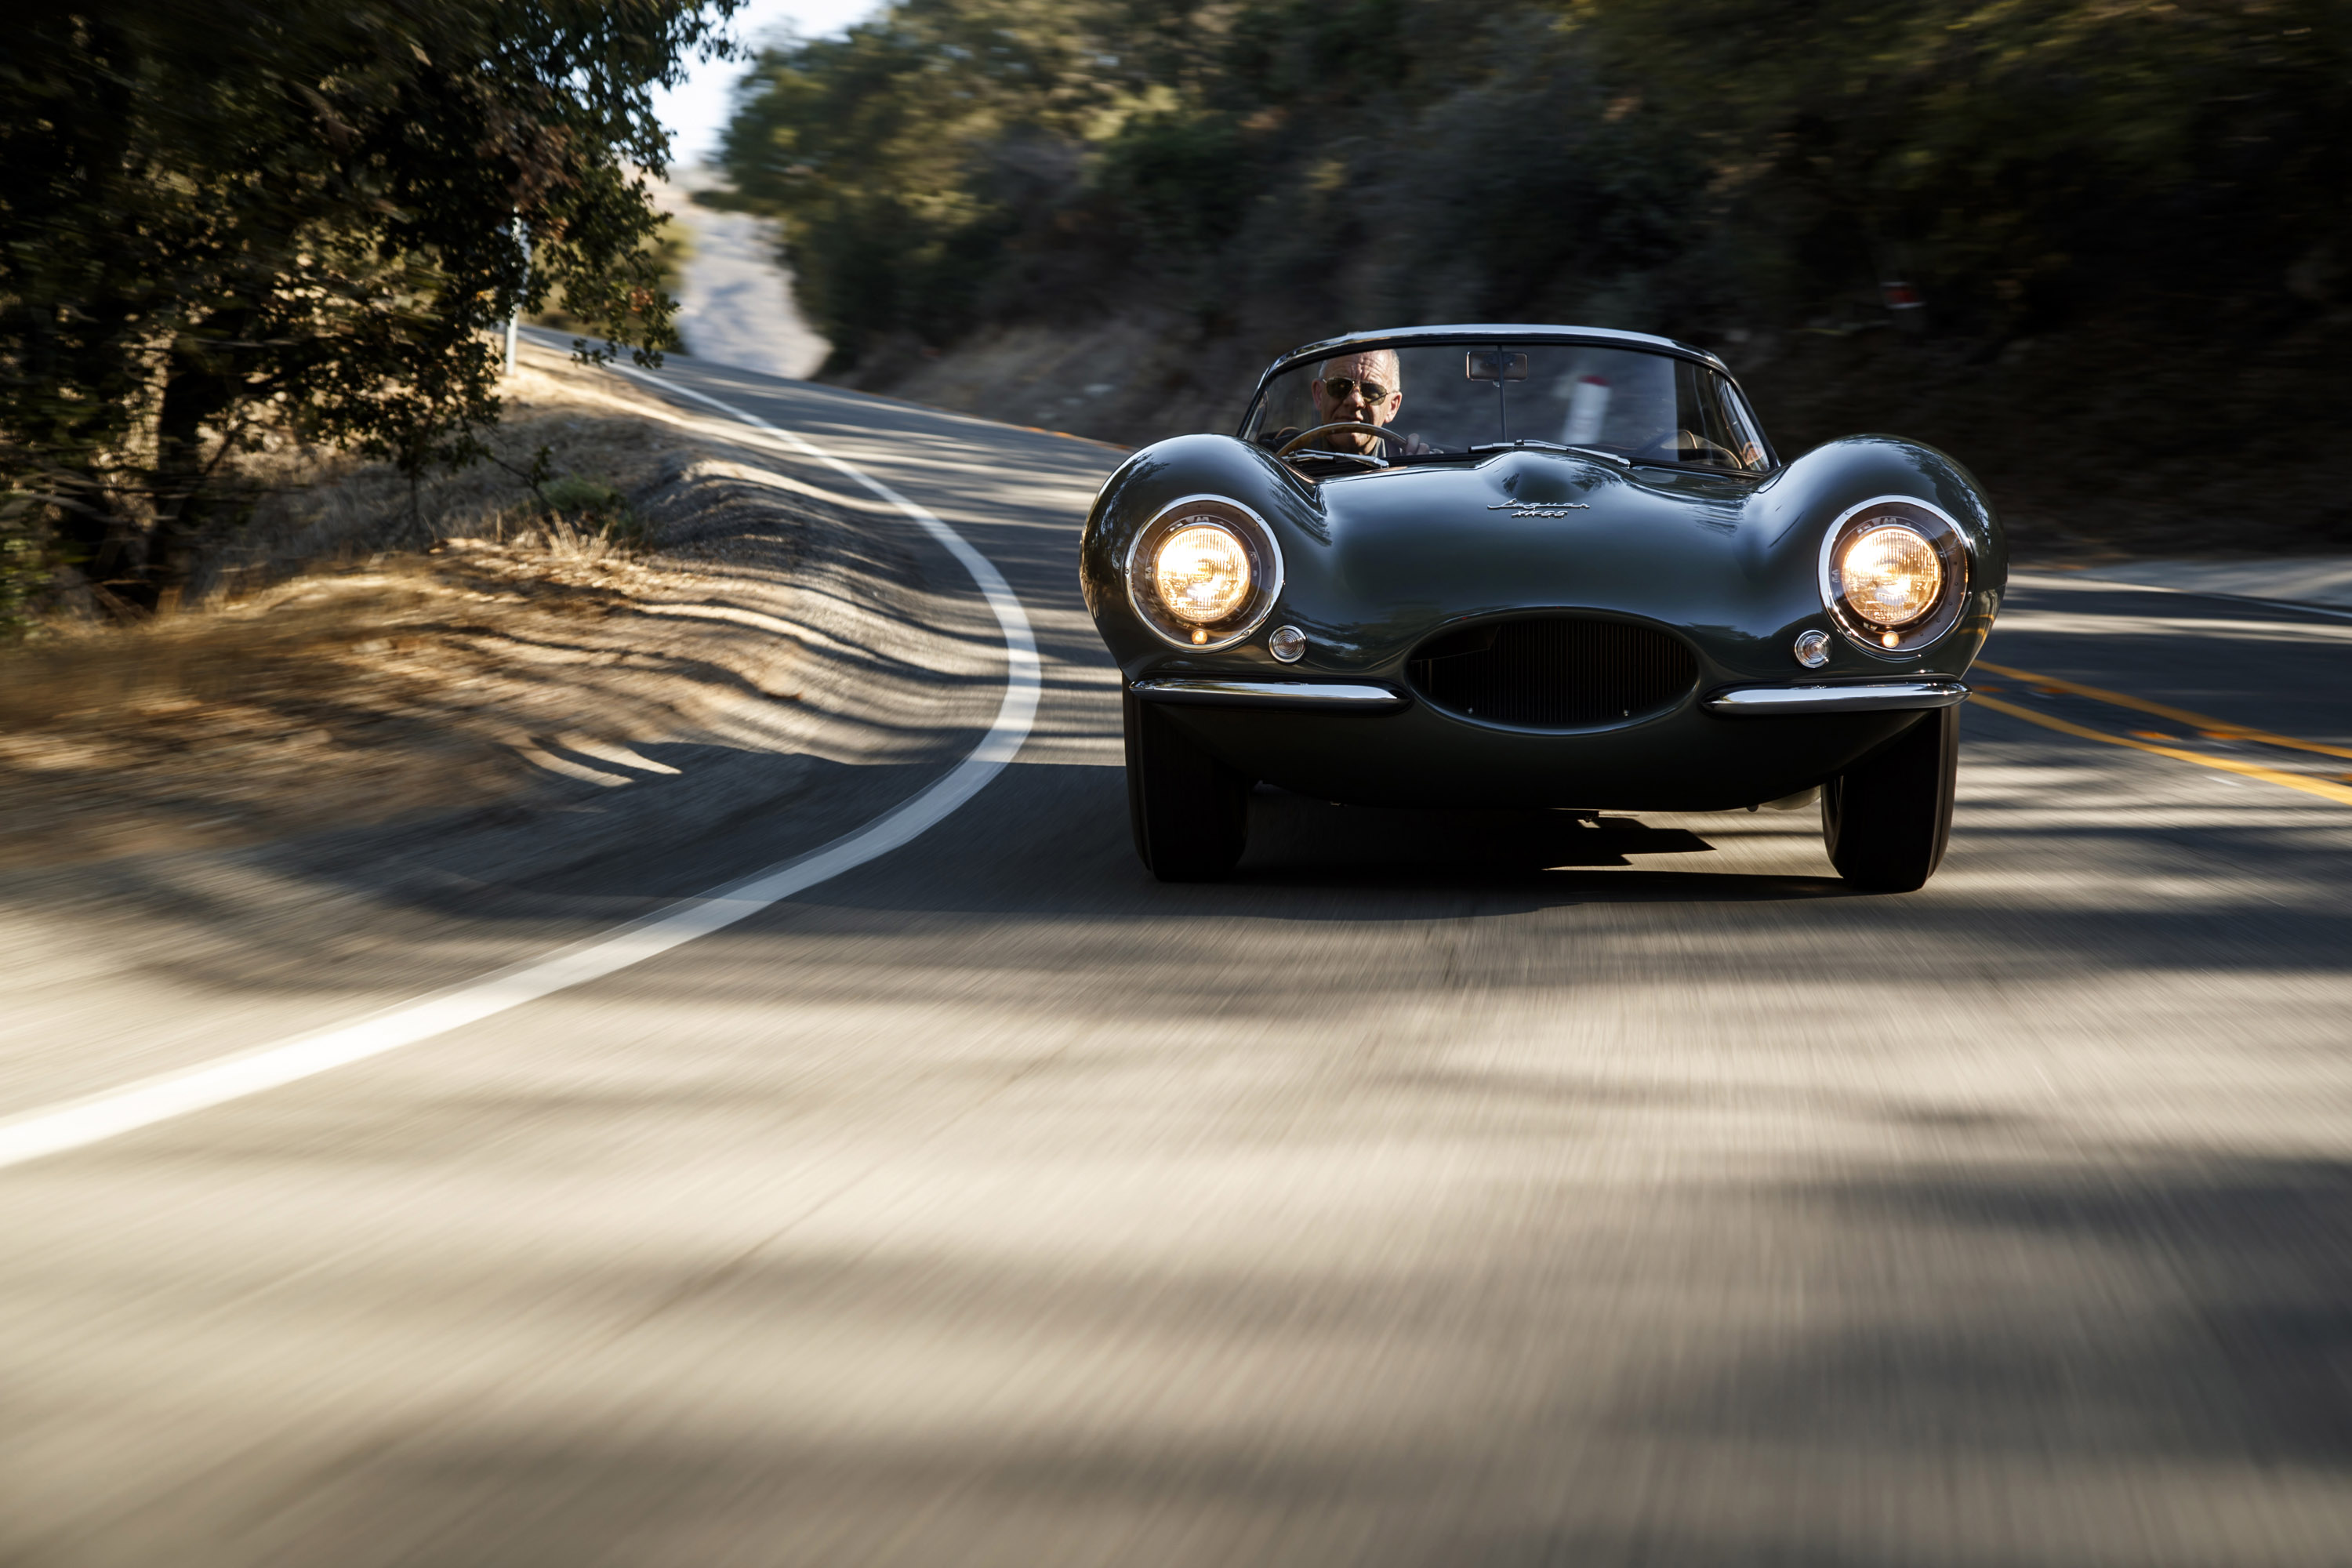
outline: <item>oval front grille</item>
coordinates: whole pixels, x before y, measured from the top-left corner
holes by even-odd
[[[1433,705],[1467,717],[1518,727],[1570,730],[1622,723],[1674,705],[1692,689],[1698,674],[1695,652],[1680,639],[1649,626],[1574,616],[1552,616],[1490,623],[1442,635],[1421,646],[1408,664],[1409,679]]]

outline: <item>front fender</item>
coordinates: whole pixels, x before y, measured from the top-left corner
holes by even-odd
[[[1929,653],[1897,658],[1836,639],[1838,670],[1882,676],[1920,668],[1955,676],[1966,673],[1990,633],[2006,586],[2008,558],[2004,531],[1987,494],[1964,467],[1935,447],[1897,437],[1864,435],[1828,442],[1799,457],[1759,487],[1749,502],[1740,546],[1754,572],[1783,580],[1800,576],[1818,601],[1820,561],[1825,532],[1835,520],[1865,502],[1890,497],[1924,501],[1951,519],[1960,534],[1969,563],[1968,600],[1958,621]]]
[[[1081,538],[1080,577],[1085,602],[1113,655],[1132,675],[1137,662],[1183,651],[1161,640],[1136,617],[1127,599],[1125,567],[1135,535],[1169,506],[1189,496],[1215,495],[1239,503],[1266,521],[1286,562],[1330,536],[1321,489],[1250,444],[1222,435],[1193,435],[1166,439],[1136,452],[1105,480],[1090,510]],[[1219,666],[1272,664],[1271,657],[1246,646],[1223,650]]]

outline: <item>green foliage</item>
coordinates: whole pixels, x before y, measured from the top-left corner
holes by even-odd
[[[674,298],[680,291],[684,268],[692,252],[690,232],[671,215],[663,215],[657,228],[642,247],[652,260],[657,288],[665,298]],[[525,323],[576,335],[594,333],[595,326],[570,310],[561,293],[551,289],[551,296],[535,310],[525,312]],[[662,354],[687,353],[683,343],[673,340],[662,345]]]
[[[1247,217],[1258,160],[1248,138],[1233,117],[1213,111],[1170,111],[1136,115],[1100,146],[1091,184],[1119,234],[1143,253],[1168,262],[1209,256],[1238,233]]]
[[[1638,77],[1664,108],[1715,148],[1748,147],[1750,162],[1723,163],[1730,220],[1764,241],[1801,285],[1834,278],[1835,258],[1926,281],[1935,294],[1994,326],[2053,325],[2125,292],[2283,295],[2285,268],[2315,248],[2342,252],[2352,216],[2352,16],[2335,0],[2078,0],[2039,5],[1945,0],[1896,6],[1868,0],[1798,6],[1738,0],[1648,0],[1604,9],[1597,28],[1614,68]]]
[[[0,494],[0,637],[9,636],[24,624],[26,606],[46,573],[45,531],[38,526],[38,504],[34,498],[19,494]]]
[[[135,603],[184,580],[204,543],[236,521],[221,465],[266,424],[419,468],[479,455],[478,430],[498,417],[496,326],[556,294],[603,345],[579,347],[592,360],[627,342],[649,363],[672,336],[653,237],[658,220],[636,167],[661,170],[667,147],[649,100],[736,0],[113,0],[104,7],[40,8],[14,27],[0,77],[0,464],[12,489],[47,509],[65,555]]]
[[[608,482],[583,475],[565,475],[541,488],[540,493],[551,509],[567,516],[587,519],[616,513],[625,505],[622,493]]]
[[[822,39],[761,57],[760,90],[747,100],[728,132],[726,160],[747,198],[791,214],[803,301],[843,353],[856,354],[873,332],[903,330],[933,339],[950,338],[971,321],[996,258],[1031,216],[1052,208],[1079,172],[1073,155],[1095,123],[1116,121],[1122,105],[1118,74],[1099,65],[1085,30],[1067,27],[1070,0],[908,0],[838,39]]]
[[[845,36],[764,52],[726,142],[726,163],[745,203],[782,217],[803,301],[845,365],[896,334],[940,344],[984,323],[1177,300],[1213,331],[1266,331],[1286,341],[1392,318],[1583,317],[1688,334],[1850,315],[1891,277],[1923,285],[1943,326],[1997,339],[2126,307],[2169,310],[2187,299],[2239,300],[2256,327],[2335,302],[2352,238],[2352,13],[2334,0],[902,0]]]
[[[648,530],[620,490],[604,479],[581,474],[568,474],[535,487],[540,500],[553,517],[578,533],[634,548],[647,542]]]

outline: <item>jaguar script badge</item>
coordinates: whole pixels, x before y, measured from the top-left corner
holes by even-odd
[[[1564,518],[1570,510],[1591,510],[1589,503],[1528,503],[1508,502],[1489,505],[1488,510],[1510,510],[1514,518]]]

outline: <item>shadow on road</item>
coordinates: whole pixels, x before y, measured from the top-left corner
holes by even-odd
[[[2341,1561],[2324,1542],[2352,1477],[2352,1426],[2339,1373],[2352,1334],[2352,1166],[2292,1158],[2201,1167],[2160,1151],[2114,1150],[2095,1169],[2048,1149],[2026,1169],[1926,1168],[1829,1183],[1587,1184],[1563,1173],[1499,1220],[1490,1186],[1439,1183],[1411,1263],[1346,1205],[1314,1213],[1318,1241],[1286,1236],[1279,1204],[1241,1205],[1257,1246],[1214,1255],[990,1245],[988,1225],[920,1242],[796,1241],[740,1260],[682,1290],[671,1271],[606,1265],[592,1299],[565,1276],[525,1279],[500,1298],[588,1347],[542,1376],[536,1404],[501,1420],[416,1420],[303,1476],[271,1526],[289,1541],[364,1540],[470,1522],[470,1547],[436,1562],[508,1563],[527,1523],[533,1562],[635,1563],[675,1540],[758,1539],[777,1561],[1289,1563],[1563,1568],[1609,1564],[2016,1567],[2092,1562]],[[852,1358],[894,1345],[904,1359],[855,1370],[920,1396],[835,1409],[843,1392],[793,1359],[827,1330]],[[945,1375],[991,1360],[1021,1369],[1026,1400]],[[711,1342],[730,1347],[727,1367],[640,1381]],[[1591,1109],[1559,1105],[1550,1137],[1591,1136]],[[611,1401],[614,1385],[634,1396],[634,1422],[571,1418]],[[620,1336],[591,1332],[601,1310],[642,1301]],[[1296,1140],[1289,1121],[1240,1131],[1236,1142]]]

